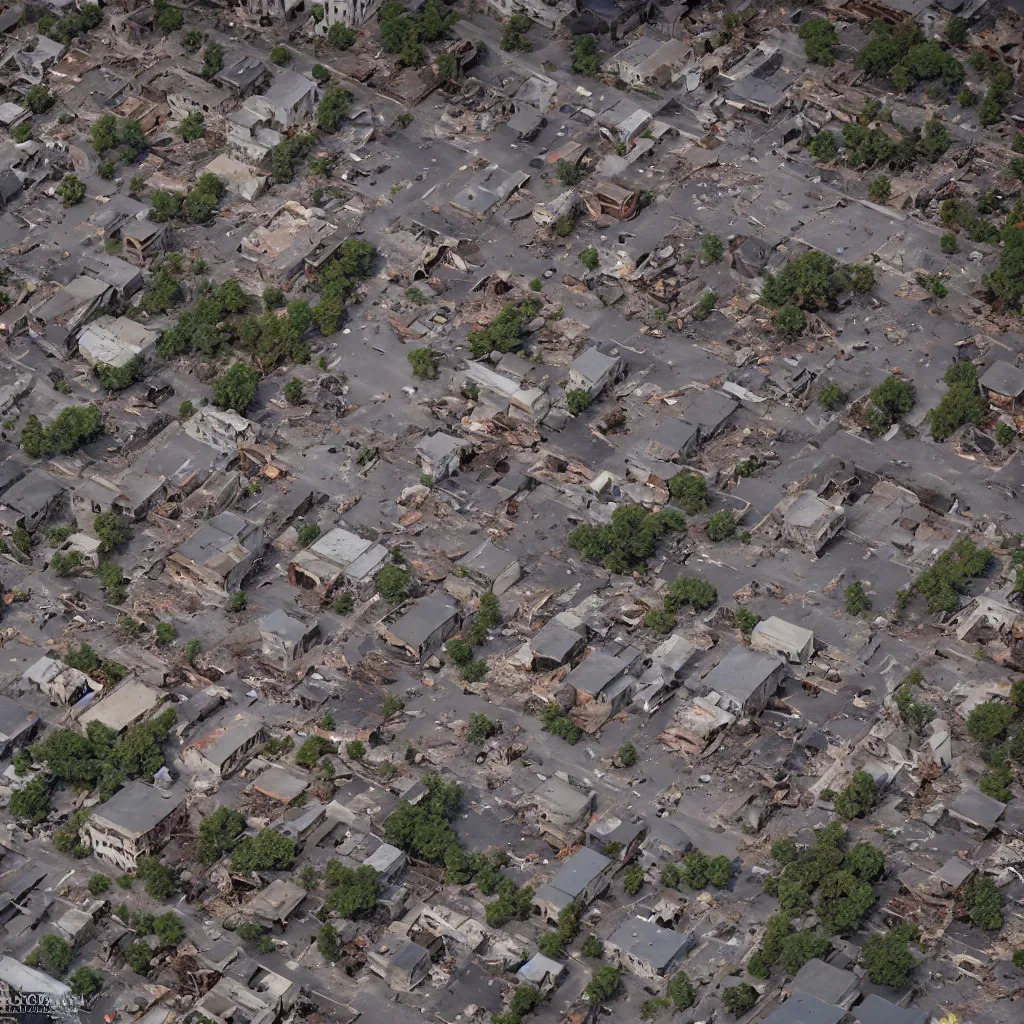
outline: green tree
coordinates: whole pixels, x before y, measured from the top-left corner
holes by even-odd
[[[292,376],[286,383],[283,389],[284,396],[287,402],[292,405],[298,405],[302,403],[303,399],[303,385],[301,381]]]
[[[1008,726],[1014,717],[1015,708],[1011,705],[989,701],[976,705],[970,712],[967,719],[967,729],[970,736],[984,748],[992,747],[1002,739]]]
[[[111,879],[107,875],[100,873],[95,873],[89,878],[88,889],[92,895],[98,897],[110,889],[111,885]]]
[[[45,778],[37,777],[26,784],[14,790],[9,799],[8,809],[15,818],[32,826],[39,824],[46,819],[51,810],[49,784]]]
[[[601,58],[598,50],[596,38],[592,35],[587,34],[576,37],[572,59],[572,70],[576,73],[591,77],[596,76],[600,70]]]
[[[356,42],[357,36],[355,32],[347,26],[340,23],[337,23],[329,29],[327,38],[330,45],[336,49],[345,50],[349,49]]]
[[[670,478],[667,482],[669,493],[672,501],[690,515],[696,515],[706,510],[711,505],[706,480],[702,475],[685,471],[681,471]]]
[[[371,867],[365,865],[356,869],[345,868],[338,860],[330,860],[325,868],[324,881],[330,891],[324,905],[328,912],[337,914],[345,919],[353,919],[372,911],[376,905],[380,887],[377,872]]]
[[[586,987],[584,992],[590,1002],[595,1003],[605,1003],[617,997],[622,992],[622,982],[621,969],[617,967],[606,966],[598,969]]]
[[[68,208],[80,203],[86,198],[86,188],[83,182],[74,174],[66,174],[56,189],[56,195],[61,198],[63,207]]]
[[[410,576],[408,572],[394,565],[388,565],[378,571],[374,578],[377,593],[389,604],[397,604],[406,597],[410,581]]]
[[[806,314],[798,306],[786,305],[773,315],[772,324],[777,334],[786,341],[793,341],[803,333],[806,328],[807,322]]]
[[[590,246],[579,252],[579,260],[589,270],[596,270],[600,264],[600,257],[596,247]]]
[[[335,927],[329,922],[322,925],[317,938],[317,947],[319,952],[324,959],[331,963],[337,962],[343,956],[343,948],[341,939]]]
[[[834,805],[837,813],[842,817],[848,820],[863,817],[871,811],[877,802],[878,797],[875,783],[871,775],[863,771],[857,771],[854,775],[852,780],[835,798]]]
[[[51,975],[58,977],[66,972],[74,956],[73,947],[60,936],[50,934],[42,937],[36,947],[26,958],[26,963],[40,967]]]
[[[643,868],[637,864],[631,864],[625,870],[623,876],[623,888],[627,895],[637,895],[642,888],[645,882],[645,874]]]
[[[587,958],[596,959],[602,958],[604,953],[604,944],[594,935],[590,935],[583,943],[580,949],[581,955]]]
[[[722,994],[722,1005],[726,1012],[733,1016],[738,1017],[742,1015],[752,1008],[757,1001],[757,992],[750,984],[742,983],[726,988]]]
[[[419,347],[409,351],[406,358],[410,364],[414,376],[421,379],[436,379],[438,375],[435,352],[428,347]]]
[[[246,829],[246,821],[244,816],[233,808],[222,806],[201,820],[198,831],[199,839],[198,852],[201,862],[208,866],[214,864],[222,857],[232,852],[240,840]]]
[[[350,760],[360,761],[364,758],[366,751],[366,746],[361,740],[351,740],[346,745],[346,753]]]
[[[202,112],[194,111],[188,114],[182,121],[180,125],[180,132],[182,137],[185,142],[192,142],[204,137],[206,133],[205,122]]]
[[[891,195],[891,181],[886,175],[880,175],[870,182],[867,190],[869,198],[873,201],[879,203],[883,203],[887,202]]]
[[[498,725],[481,712],[470,713],[469,726],[466,736],[467,742],[474,745],[481,744],[498,732]]]
[[[592,403],[592,397],[589,391],[580,387],[579,389],[570,389],[566,391],[566,400],[568,412],[574,416],[579,416],[589,408]]]
[[[81,997],[87,1002],[94,996],[100,992],[103,986],[103,975],[88,967],[83,966],[75,970],[68,979],[68,983],[73,995]]]
[[[140,940],[136,940],[123,950],[123,955],[126,963],[136,974],[146,975],[150,969],[153,953],[148,944]]]
[[[565,186],[572,186],[578,183],[582,176],[582,172],[579,166],[563,159],[559,159],[555,168],[556,175],[560,183]]]
[[[128,521],[117,512],[106,512],[96,515],[93,521],[93,530],[100,542],[99,549],[101,553],[109,553],[117,546],[131,539],[132,532]]]
[[[737,528],[735,517],[731,510],[720,510],[712,515],[708,520],[705,526],[705,531],[709,539],[715,542],[721,542],[734,536]]]
[[[118,143],[118,125],[116,117],[110,113],[101,115],[92,125],[90,129],[90,136],[93,147],[97,154],[101,155],[110,149],[115,148]]]
[[[949,19],[946,25],[944,32],[946,40],[952,45],[957,46],[961,46],[967,41],[968,33],[968,24],[965,18],[958,16],[954,16]]]
[[[798,32],[799,38],[803,40],[806,55],[811,61],[829,67],[834,64],[839,43],[835,28],[831,21],[821,18],[813,18],[803,23]]]
[[[168,867],[162,864],[153,856],[141,856],[137,861],[135,874],[142,881],[148,895],[154,899],[161,900],[169,898],[176,890],[173,871]]]
[[[288,870],[294,862],[296,854],[296,846],[294,842],[272,828],[263,828],[255,837],[245,836],[237,843],[232,854],[231,863],[232,871],[245,874],[256,871]]]
[[[669,981],[666,990],[666,994],[673,1004],[676,1010],[683,1010],[691,1008],[696,1002],[696,991],[687,974],[683,971],[679,971]]]
[[[886,933],[877,933],[870,936],[863,946],[861,953],[862,961],[868,976],[873,983],[898,988],[903,987],[909,974],[916,962],[909,950],[908,940],[917,937],[917,929],[912,925],[903,925]]]
[[[977,926],[987,931],[998,931],[1003,926],[1003,894],[990,876],[980,875],[969,882],[964,891],[964,905],[972,922]]]
[[[318,762],[324,755],[336,752],[336,747],[328,740],[318,735],[311,735],[301,745],[295,755],[295,762],[301,767],[312,770]]]
[[[33,114],[43,114],[52,107],[56,101],[56,95],[47,87],[41,84],[30,87],[24,95],[24,101],[26,105]]]
[[[799,931],[787,936],[783,943],[781,955],[778,962],[783,971],[788,975],[795,976],[804,965],[811,959],[824,957],[831,947],[829,940],[821,937],[810,931]]]
[[[721,260],[724,254],[724,246],[719,236],[712,234],[706,234],[702,236],[699,249],[700,260],[702,264],[709,265],[717,262]]]
[[[236,362],[226,371],[214,379],[212,386],[212,400],[214,405],[221,409],[231,409],[244,414],[255,397],[260,381],[260,375],[254,368],[244,363]]]
[[[213,77],[223,69],[224,61],[224,52],[222,47],[214,41],[208,41],[203,54],[203,66],[200,73],[203,78],[209,79]]]
[[[329,85],[325,91],[317,108],[316,119],[317,127],[324,131],[333,133],[337,131],[345,117],[347,117],[350,110],[353,97],[352,93],[336,85]]]
[[[453,847],[458,848],[460,844],[451,824],[462,803],[463,791],[457,784],[443,782],[437,775],[426,775],[423,780],[428,794],[414,806],[403,800],[398,807],[386,820],[384,826],[384,837],[386,841],[419,858],[434,864],[443,864],[447,851]]]
[[[618,750],[618,757],[623,766],[628,768],[633,766],[639,761],[639,755],[634,745],[627,741],[620,746]]]
[[[155,917],[153,923],[153,931],[163,947],[177,947],[186,935],[186,929],[180,918],[172,910]]]
[[[838,146],[835,135],[827,129],[817,133],[808,145],[808,151],[816,161],[824,163],[830,162],[835,159],[838,154]]]

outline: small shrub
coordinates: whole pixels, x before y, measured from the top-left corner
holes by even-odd
[[[858,581],[849,585],[844,591],[844,609],[847,614],[858,616],[872,609],[872,601],[865,591],[862,583]]]
[[[845,401],[845,396],[839,385],[835,382],[831,382],[823,387],[818,395],[818,404],[827,411],[834,412],[841,408]]]
[[[600,264],[600,257],[596,248],[591,246],[582,250],[579,255],[580,262],[588,269],[592,271],[597,269]]]
[[[714,234],[707,234],[702,237],[699,250],[701,263],[705,265],[709,265],[721,260],[724,254],[724,246],[720,238]]]
[[[571,415],[577,416],[584,412],[591,405],[592,399],[590,393],[585,389],[571,389],[566,392],[566,398],[568,410]]]
[[[752,1008],[757,1001],[758,997],[757,991],[747,983],[742,983],[738,985],[725,989],[722,995],[722,1004],[727,1013],[738,1018]]]
[[[429,347],[421,347],[412,350],[406,355],[414,376],[421,379],[435,379],[439,376],[435,360],[435,353]]]
[[[1016,436],[1016,431],[1011,425],[1004,423],[998,423],[995,429],[995,438],[998,444],[1003,447],[1007,447],[1012,443]]]
[[[822,130],[809,143],[808,150],[812,157],[819,162],[825,163],[833,161],[838,153],[838,146],[835,135],[830,130]]]
[[[946,232],[940,238],[940,250],[944,253],[949,255],[956,254],[959,250],[957,236],[951,232]]]
[[[103,873],[94,873],[91,877],[88,884],[88,888],[91,894],[97,897],[108,891],[111,887],[111,879]]]
[[[888,201],[891,195],[891,180],[887,177],[883,175],[877,177],[869,183],[867,191],[869,197],[872,201],[883,204]]]
[[[158,622],[155,631],[155,639],[158,646],[165,646],[171,643],[179,635],[176,627],[172,624],[164,622]]]
[[[735,536],[737,526],[734,514],[731,510],[722,510],[713,514],[708,520],[705,527],[705,531],[709,539],[715,542],[720,542]]]
[[[300,527],[297,533],[297,538],[299,546],[304,548],[307,547],[319,538],[321,534],[321,529],[319,525],[314,523],[308,523]]]

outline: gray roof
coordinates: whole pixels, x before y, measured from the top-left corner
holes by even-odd
[[[551,619],[530,641],[530,646],[535,656],[562,662],[569,654],[582,640],[580,635],[560,622]]]
[[[35,712],[9,697],[0,694],[0,740],[15,739],[39,722],[40,716]]]
[[[539,985],[550,979],[558,978],[568,970],[567,965],[538,952],[525,963],[517,972],[517,977],[528,982]]]
[[[217,725],[207,733],[189,743],[188,748],[200,751],[206,760],[217,766],[223,765],[231,756],[264,728],[263,719],[245,712],[237,712],[227,720]]]
[[[617,658],[602,651],[591,651],[585,659],[569,673],[566,682],[585,694],[596,697],[613,681],[625,671],[626,666]]]
[[[151,831],[178,808],[185,798],[185,787],[176,787],[168,792],[139,781],[133,781],[118,792],[110,800],[92,809],[92,819],[94,823],[108,825],[127,835],[138,837],[145,835]]]
[[[435,461],[443,459],[460,449],[471,447],[467,441],[441,432],[432,435],[423,437],[416,445],[416,452],[431,461]]]
[[[26,515],[30,515],[40,510],[66,489],[64,484],[40,470],[31,470],[6,491],[3,500],[5,504]]]
[[[785,93],[779,88],[763,79],[749,75],[733,85],[726,95],[728,99],[738,103],[749,103],[773,109],[781,104],[785,98]]]
[[[664,420],[652,433],[650,437],[650,442],[655,443],[675,452],[684,453],[690,449],[696,442],[698,438],[698,429],[696,425],[688,420],[671,417]]]
[[[791,503],[784,516],[784,521],[789,525],[796,527],[811,528],[816,524],[825,520],[833,514],[833,508],[810,490],[805,490]]]
[[[261,632],[272,634],[284,641],[297,643],[301,641],[314,627],[297,618],[290,615],[282,609],[277,609],[263,615],[258,620],[258,626]]]
[[[668,968],[671,964],[690,943],[688,938],[675,931],[661,927],[640,917],[634,917],[627,920],[609,937],[608,941],[622,951],[650,964],[659,972]]]
[[[243,559],[246,552],[241,549],[242,542],[240,538],[252,530],[252,524],[236,513],[226,511],[219,514],[178,548],[176,553],[198,565],[202,565],[226,577],[233,567]]]
[[[599,853],[584,846],[575,854],[566,860],[555,874],[541,889],[549,887],[567,895],[570,900],[582,894],[589,884],[611,863],[610,859]]]
[[[761,1024],[837,1024],[846,1015],[846,1011],[803,992],[795,992],[792,996],[780,1005],[776,1010],[763,1020]]]
[[[252,56],[245,56],[229,65],[215,76],[216,81],[233,87],[243,92],[267,72],[267,68],[259,58]]]
[[[981,378],[980,383],[983,388],[1001,395],[1015,398],[1024,393],[1024,371],[1013,365],[1003,360],[997,360],[992,364]]]
[[[584,380],[595,383],[615,367],[618,361],[617,357],[604,354],[597,348],[593,346],[586,349],[570,363],[570,370],[580,375]]]
[[[425,958],[429,956],[428,949],[410,940],[400,941],[400,936],[394,936],[388,940],[399,944],[389,959],[389,962],[393,969],[404,971],[410,974],[416,970]]]
[[[279,68],[275,73],[275,78],[271,86],[262,96],[265,100],[276,106],[287,107],[298,102],[311,91],[315,89],[315,81],[297,72],[287,69]]]
[[[853,972],[829,964],[818,958],[812,958],[802,967],[794,978],[792,984],[795,989],[829,1003],[838,1004],[848,998],[851,993],[859,987],[859,980]]]
[[[873,993],[865,998],[853,1012],[855,1019],[862,1024],[926,1024],[929,1018],[929,1013],[920,1009],[906,1008],[901,1007]]]
[[[434,593],[416,601],[403,616],[389,627],[390,631],[410,647],[418,650],[434,632],[446,624],[453,616],[458,614],[458,605],[453,601]]]
[[[703,440],[715,432],[736,411],[738,404],[735,400],[721,392],[711,389],[702,392],[684,411],[685,420],[697,426]]]
[[[708,688],[744,701],[757,691],[765,682],[783,663],[779,658],[761,653],[742,646],[737,646],[728,652],[722,660],[703,680],[703,685]]]
[[[456,562],[457,566],[478,574],[491,581],[495,580],[506,568],[516,560],[515,556],[501,548],[489,539],[475,549],[465,555]]]
[[[976,790],[966,789],[957,799],[948,806],[950,812],[980,826],[993,827],[1005,810],[1007,805]]]

